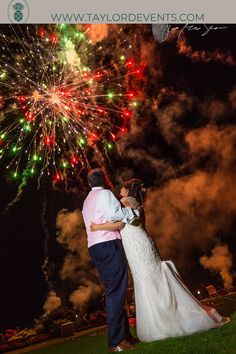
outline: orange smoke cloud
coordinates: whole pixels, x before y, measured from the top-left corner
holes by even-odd
[[[84,307],[86,307],[91,299],[95,298],[101,294],[101,287],[98,285],[90,281],[86,281],[84,285],[81,286],[71,294],[69,299],[73,304],[76,309],[83,311]]]
[[[87,243],[86,231],[84,225],[82,215],[80,210],[76,210],[72,212],[64,209],[58,212],[56,225],[59,230],[57,236],[57,240],[60,244],[65,246],[69,251],[79,253],[81,258],[85,261],[89,261],[90,259],[88,252],[86,247]]]
[[[72,281],[73,284],[77,284],[77,288],[70,294],[69,298],[77,309],[84,310],[91,299],[102,293],[102,287],[98,278],[98,275],[94,267],[92,267],[91,260],[87,247],[87,239],[81,211],[77,210],[70,212],[67,210],[61,210],[57,216],[57,221],[58,235],[57,240],[67,251],[60,273],[61,279],[65,281]]]
[[[45,311],[46,312],[51,312],[55,310],[56,308],[60,307],[62,303],[60,298],[58,297],[54,291],[50,291],[44,304],[43,308]]]
[[[193,106],[194,100],[193,98],[189,96],[184,92],[174,93],[174,98],[164,109],[159,109],[158,114],[158,124],[161,130],[163,135],[168,143],[169,144],[175,144],[179,146],[179,148],[182,143],[182,139],[184,131],[181,125],[181,121],[184,116],[189,112],[190,112]]]
[[[231,66],[236,64],[236,62],[232,55],[227,53],[224,53],[218,49],[212,52],[203,50],[203,51],[198,50],[194,50],[191,45],[189,45],[185,36],[181,35],[177,40],[177,46],[179,54],[184,55],[191,59],[194,62],[209,62],[213,61],[223,63]]]
[[[218,242],[218,235],[222,229],[226,232],[230,229],[232,221],[234,217],[236,208],[236,172],[233,168],[234,162],[234,147],[236,136],[236,127],[229,127],[222,129],[210,125],[206,127],[194,130],[186,135],[185,140],[189,149],[188,153],[189,157],[188,165],[196,170],[188,175],[182,177],[174,178],[159,189],[153,189],[149,191],[146,204],[146,225],[150,234],[155,238],[162,254],[166,258],[171,258],[177,261],[178,264],[183,270],[192,265],[191,254],[197,250],[202,253],[212,247],[212,244]],[[208,164],[202,169],[197,167],[200,160],[205,157],[209,158]]]
[[[230,253],[227,245],[219,245],[221,246],[217,246],[212,249],[212,256],[208,257],[205,255],[200,258],[200,262],[203,267],[212,270],[214,270],[220,274],[224,283],[224,287],[227,288],[231,288],[233,283],[233,277],[231,273],[230,272],[232,265],[232,257],[231,253]]]
[[[91,25],[88,30],[88,35],[91,40],[93,44],[95,44],[102,41],[103,40],[108,37],[108,25],[106,24],[93,24],[95,25]]]

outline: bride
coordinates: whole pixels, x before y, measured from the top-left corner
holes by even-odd
[[[133,179],[125,183],[120,193],[122,197],[121,202],[126,208],[128,206],[134,209],[139,208],[141,217],[132,224],[125,224],[121,222],[109,222],[102,224],[90,224],[91,231],[104,230],[120,230],[124,248],[133,278],[134,286],[136,309],[137,335],[140,341],[149,342],[170,337],[187,335],[219,326],[229,321],[229,319],[221,317],[215,309],[203,306],[192,294],[183,282],[175,266],[172,261],[162,261],[157,248],[154,242],[144,229],[144,217],[143,206],[145,194],[142,181],[137,179]]]

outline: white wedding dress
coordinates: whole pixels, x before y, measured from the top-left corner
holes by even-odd
[[[137,335],[141,342],[149,342],[165,338],[192,334],[192,333],[205,330],[222,325],[224,323],[223,319],[215,309],[204,307],[190,292],[183,282],[173,262],[169,261],[162,261],[156,246],[154,242],[141,226],[135,226],[126,224],[121,231],[123,245],[133,278],[136,308],[136,323]],[[129,197],[125,197],[121,201],[127,200],[132,207],[136,201],[133,197]]]

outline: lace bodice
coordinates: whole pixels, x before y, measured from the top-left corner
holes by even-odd
[[[157,268],[161,261],[161,259],[157,248],[154,242],[151,238],[141,226],[135,226],[127,224],[121,231],[122,240],[125,251],[131,270],[134,281],[139,279],[146,279],[150,276],[150,272],[157,271]]]

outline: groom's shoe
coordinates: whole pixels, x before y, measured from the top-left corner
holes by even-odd
[[[137,338],[132,336],[127,340],[131,345],[134,345],[140,342],[141,341]]]
[[[135,349],[135,346],[134,346],[130,344],[125,340],[121,341],[117,346],[113,347],[109,347],[109,352],[119,352]]]

